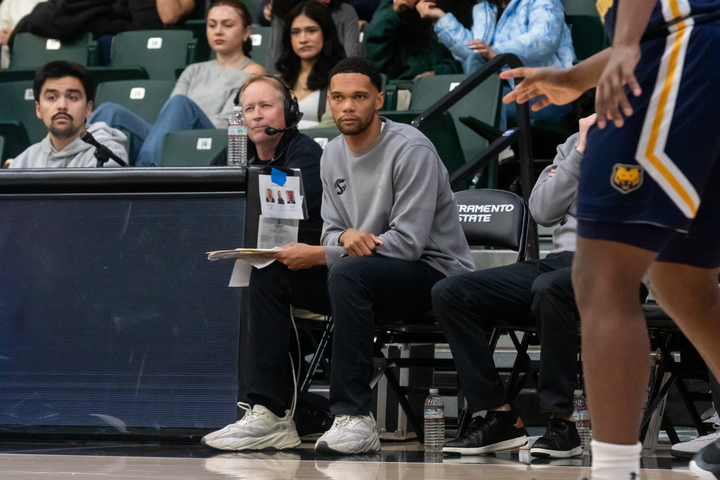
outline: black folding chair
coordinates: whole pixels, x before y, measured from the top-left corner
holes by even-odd
[[[517,262],[525,259],[530,217],[524,200],[511,192],[487,189],[459,191],[456,195],[458,206],[458,212],[463,231],[470,246],[512,250],[518,252]],[[393,319],[380,319],[375,344],[374,373],[370,385],[374,385],[383,375],[387,380],[388,385],[397,397],[400,405],[421,442],[424,440],[422,418],[413,411],[406,396],[415,393],[426,393],[427,389],[414,386],[401,386],[392,368],[427,368],[455,370],[455,365],[452,359],[418,358],[388,358],[381,351],[386,344],[409,344],[420,343],[429,344],[448,343],[432,312],[428,313],[419,318],[403,319],[403,323],[399,324]],[[495,331],[491,336],[491,342],[496,345],[499,331]],[[445,395],[456,393],[450,389],[440,389],[440,394]],[[458,391],[458,405],[464,403],[462,392]]]

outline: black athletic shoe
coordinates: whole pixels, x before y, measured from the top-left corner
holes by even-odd
[[[708,445],[698,452],[691,461],[689,466],[692,473],[703,480],[711,480],[720,479],[720,440]]]
[[[530,451],[531,456],[541,458],[567,458],[583,454],[583,447],[575,423],[555,418],[553,418],[547,426],[546,431],[543,436],[534,443]]]
[[[443,447],[443,453],[457,453],[465,455],[477,455],[520,447],[528,442],[527,432],[520,417],[513,411],[508,412],[500,411],[489,411],[484,419],[478,415],[470,424],[467,432],[463,437],[447,441]]]

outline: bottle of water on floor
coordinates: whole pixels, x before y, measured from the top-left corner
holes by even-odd
[[[424,405],[424,440],[425,451],[430,452],[442,452],[445,437],[444,404],[442,398],[438,393],[438,389],[430,389],[429,394]]]
[[[591,437],[591,432],[590,419],[586,401],[582,390],[574,390],[573,407],[573,417],[582,443],[583,451],[583,455],[587,455],[589,453]]]
[[[245,121],[241,106],[235,106],[232,114],[228,120],[228,154],[227,161],[228,165],[247,167],[247,125]]]

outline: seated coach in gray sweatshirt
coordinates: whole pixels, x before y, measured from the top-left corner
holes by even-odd
[[[414,127],[382,119],[378,113],[384,101],[379,70],[366,59],[351,57],[339,62],[330,73],[328,100],[334,120],[343,134],[326,145],[321,161],[323,235],[321,246],[290,244],[274,255],[276,262],[264,269],[253,271],[253,279],[264,284],[265,297],[249,300],[250,315],[265,314],[277,337],[288,339],[284,331],[291,331],[290,306],[317,312],[332,312],[334,323],[330,396],[330,408],[335,417],[333,425],[316,443],[316,451],[327,453],[354,454],[379,451],[380,444],[375,421],[370,412],[374,324],[377,317],[390,321],[412,319],[432,309],[431,289],[440,279],[474,270],[471,253],[459,223],[457,204],[448,181],[448,175],[432,143]],[[205,445],[226,450],[277,448],[294,448],[300,444],[290,410],[285,410],[293,397],[285,369],[271,368],[267,354],[248,361],[268,363],[265,376],[256,375],[252,382],[264,382],[267,395],[250,399],[253,403],[240,421],[205,437]],[[287,363],[287,341],[283,340],[283,347],[276,360]]]
[[[485,333],[495,327],[524,325],[529,327],[537,326],[541,348],[538,394],[541,411],[552,416],[544,436],[536,441],[530,450],[531,456],[565,458],[582,454],[580,439],[572,419],[573,395],[577,380],[578,329],[579,321],[571,281],[571,268],[576,242],[576,201],[580,168],[588,129],[595,121],[594,115],[580,121],[580,131],[557,148],[558,152],[553,163],[542,172],[531,194],[529,206],[533,218],[543,226],[559,225],[554,231],[552,251],[544,259],[524,261],[506,266],[477,271],[440,281],[433,289],[433,303],[436,315],[447,337],[471,413],[488,410],[486,417],[476,416],[464,436],[446,442],[443,450],[447,452],[474,455],[519,447],[527,443],[527,433],[519,416],[510,406]]]

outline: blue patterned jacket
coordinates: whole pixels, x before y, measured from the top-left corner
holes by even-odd
[[[527,67],[552,66],[570,68],[575,58],[570,31],[564,20],[564,10],[560,0],[511,0],[497,23],[497,7],[486,1],[477,4],[473,9],[473,19],[472,32],[468,30],[450,13],[443,16],[435,25],[435,31],[439,38],[462,64],[464,73],[469,74],[479,69],[486,60],[483,56],[470,50],[468,44],[470,40],[480,39],[493,48],[496,53],[512,53],[517,55]]]

